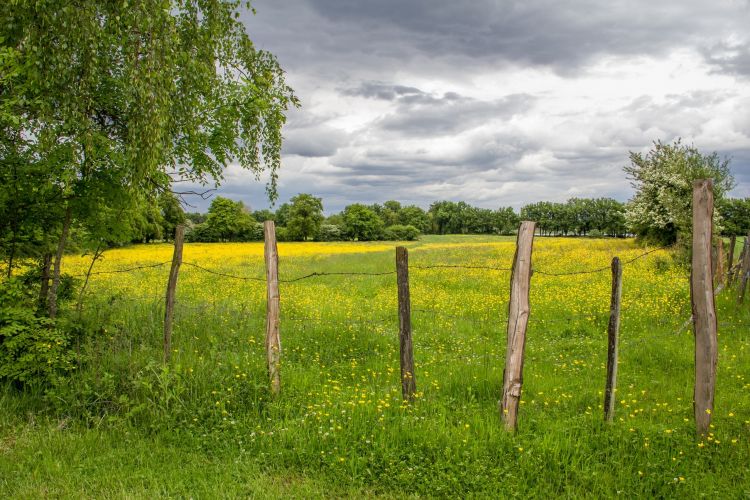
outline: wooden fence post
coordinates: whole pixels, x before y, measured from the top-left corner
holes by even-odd
[[[717,324],[711,270],[711,251],[713,235],[713,181],[709,179],[693,181],[693,233],[692,252],[691,297],[695,338],[695,368],[694,411],[697,434],[703,435],[707,433],[710,425],[713,409],[718,347],[717,342]]]
[[[267,361],[271,392],[274,396],[279,394],[281,386],[280,379],[280,356],[281,352],[280,339],[280,297],[278,277],[278,254],[274,221],[264,221],[264,253],[266,270],[267,298],[266,344]]]
[[[618,354],[621,300],[622,290],[622,265],[619,257],[614,257],[611,264],[612,276],[612,281],[610,314],[608,331],[607,371],[604,404],[604,413],[605,421],[612,422],[614,417]]]
[[[163,338],[164,360],[165,363],[169,361],[171,353],[171,341],[175,299],[179,270],[182,263],[182,259],[185,227],[182,225],[178,225],[175,230],[173,259],[171,265],[167,288],[166,297]]]
[[[723,238],[719,236],[716,241],[715,250],[716,248],[716,257],[715,272],[713,277],[716,286],[721,286],[724,282],[724,268],[725,264],[724,245]]]
[[[408,270],[408,250],[404,247],[396,247],[396,268],[397,274],[400,354],[400,368],[403,399],[409,401],[413,400],[416,388],[413,353],[410,306],[410,296]]]
[[[515,431],[517,427],[518,406],[521,397],[526,330],[530,312],[529,293],[530,295],[531,260],[535,226],[535,222],[523,221],[518,230],[516,250],[512,267],[508,322],[507,329],[507,345],[505,365],[503,379],[503,390],[501,404],[501,418],[504,422],[506,430]]]
[[[740,281],[740,287],[738,295],[738,304],[743,304],[747,286],[750,276],[750,232],[746,237],[742,254],[741,264],[739,277]]]
[[[734,257],[736,241],[736,235],[733,235],[730,237],[729,252],[727,268],[727,272],[726,285],[731,287],[732,281],[733,269],[734,261]]]

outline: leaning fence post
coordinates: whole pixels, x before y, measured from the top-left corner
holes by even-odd
[[[615,398],[618,358],[618,350],[621,302],[622,286],[622,265],[619,257],[614,257],[611,264],[612,276],[612,282],[610,312],[608,331],[607,369],[604,406],[604,413],[605,421],[610,422],[614,419]]]
[[[726,282],[727,286],[731,286],[732,282],[733,269],[734,261],[734,257],[736,241],[736,235],[732,234],[730,238],[729,248],[729,252],[727,270],[727,277]]]
[[[693,225],[691,295],[695,341],[695,368],[694,411],[697,434],[703,435],[708,431],[713,410],[717,359],[717,325],[712,278],[711,250],[713,237],[713,181],[709,179],[693,181]]]
[[[750,231],[745,239],[741,262],[739,279],[740,277],[740,287],[738,295],[738,303],[741,304],[744,302],[744,298],[746,291],[748,279],[750,278]]]
[[[503,390],[501,404],[501,418],[504,422],[506,430],[515,431],[517,427],[517,417],[519,401],[521,397],[526,330],[530,312],[529,293],[530,295],[531,260],[535,226],[535,222],[523,221],[520,226],[517,237],[516,250],[512,267],[508,322],[507,329],[507,345],[505,365],[503,379]]]
[[[278,276],[278,254],[274,221],[264,221],[264,252],[266,271],[267,293],[266,349],[270,387],[272,395],[278,395],[280,391],[280,353],[281,349],[280,342],[280,298]]]
[[[182,258],[184,238],[184,225],[178,225],[175,230],[173,259],[172,262],[167,286],[163,335],[164,363],[168,362],[171,354],[171,346],[172,328],[177,281],[180,267],[182,263]]]
[[[403,399],[409,401],[413,400],[416,388],[413,353],[410,306],[410,296],[408,270],[408,250],[404,247],[396,247],[396,263],[398,294],[400,355],[400,368]]]

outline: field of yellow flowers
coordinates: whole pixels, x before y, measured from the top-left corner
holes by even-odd
[[[534,245],[531,307],[518,434],[503,432],[497,407],[502,381],[510,272],[516,242],[509,237],[430,237],[408,243],[417,398],[411,405],[400,400],[396,275],[395,256],[393,243],[280,243],[282,392],[276,399],[268,394],[264,352],[265,290],[262,243],[186,245],[178,284],[172,359],[167,367],[160,362],[164,294],[173,247],[162,243],[109,250],[94,267],[83,303],[82,319],[89,333],[80,339],[80,355],[87,361],[68,387],[52,395],[60,409],[47,431],[29,431],[11,447],[0,445],[0,476],[10,477],[35,462],[33,479],[0,482],[0,493],[35,494],[41,482],[54,485],[51,494],[203,496],[433,496],[698,497],[739,498],[750,495],[750,307],[738,307],[732,289],[718,296],[720,358],[712,434],[697,440],[692,419],[693,338],[685,323],[690,316],[688,271],[666,250],[646,249],[627,239],[537,238]],[[625,261],[616,418],[609,426],[602,421],[610,285],[609,263],[615,255]],[[68,256],[63,271],[76,277],[87,273],[90,257]],[[85,457],[103,447],[113,471],[99,477],[102,462]],[[159,463],[180,456],[183,471],[160,469]],[[332,274],[293,281],[314,272]]]

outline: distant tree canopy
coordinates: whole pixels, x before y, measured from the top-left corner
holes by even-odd
[[[727,192],[734,186],[734,180],[729,171],[729,159],[720,159],[717,153],[703,154],[694,146],[683,145],[679,139],[671,144],[664,144],[657,141],[646,155],[630,152],[630,165],[624,168],[636,191],[635,196],[627,205],[626,220],[633,233],[645,240],[661,244],[670,244],[680,240],[684,242],[690,241],[692,230],[692,197],[693,181],[699,179],[714,179],[715,221],[720,228],[719,209]]]
[[[189,241],[209,242],[220,241],[249,241],[262,239],[263,235],[262,227],[251,215],[249,211],[241,201],[235,201],[222,197],[215,197],[211,204],[205,222],[193,226],[186,236]]]
[[[554,235],[577,235],[582,236],[591,235],[622,236],[627,233],[624,214],[626,205],[609,198],[588,199],[573,198],[564,203],[540,202],[524,206],[521,211],[521,219],[536,221],[538,229],[541,234]]]
[[[278,240],[302,241],[311,239],[319,241],[354,240],[360,241],[377,240],[413,240],[424,234],[484,234],[511,235],[515,233],[522,218],[537,221],[540,235],[579,236],[604,236],[621,237],[629,233],[625,223],[625,204],[609,198],[588,199],[584,198],[573,198],[564,203],[541,202],[525,205],[518,214],[511,206],[494,209],[475,207],[464,202],[438,201],[431,204],[428,211],[414,205],[405,206],[395,200],[369,205],[357,203],[346,206],[342,212],[323,217],[323,200],[310,194],[300,193],[278,207],[276,212],[266,209],[249,212],[241,203],[219,198],[214,201],[207,217],[201,218],[200,214],[188,214],[187,218],[193,222],[188,232],[188,239],[195,241],[249,241],[262,239],[262,231],[258,229],[223,233],[209,229],[216,217],[211,215],[218,207],[234,203],[231,217],[242,218],[240,226],[246,227],[250,218],[257,224],[267,220],[275,220]]]

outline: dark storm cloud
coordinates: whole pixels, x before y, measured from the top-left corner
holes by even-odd
[[[625,201],[631,192],[622,170],[630,151],[645,151],[657,138],[667,143],[678,136],[704,150],[731,153],[738,186],[734,193],[750,194],[750,97],[745,86],[750,72],[750,2],[733,0],[610,1],[400,0],[255,0],[256,16],[242,15],[255,44],[276,54],[304,107],[290,112],[284,132],[283,165],[280,175],[280,201],[305,191],[322,197],[329,213],[355,201],[374,202],[396,199],[425,206],[437,199],[460,199],[484,206],[519,205],[540,199],[563,200],[571,196],[613,196]],[[266,204],[262,185],[251,176],[232,169],[220,192],[258,208]],[[684,57],[672,66],[674,75],[659,84],[648,81],[657,68],[640,65],[645,59],[667,64],[677,50]],[[728,83],[685,85],[685,80],[694,77],[728,79]],[[527,71],[520,83],[504,91],[505,75]],[[595,79],[620,74],[631,78],[632,88],[617,90],[617,78]],[[612,99],[600,97],[612,91]]]
[[[524,94],[510,95],[494,101],[484,101],[460,96],[454,92],[448,92],[439,97],[433,97],[421,92],[405,95],[397,100],[398,105],[394,111],[374,124],[384,130],[408,134],[413,137],[426,136],[435,136],[458,133],[474,128],[494,119],[507,119],[518,113],[528,110],[535,100],[532,96]]]
[[[713,46],[703,52],[708,62],[719,72],[747,77],[750,77],[750,43],[738,44],[740,45],[723,42]]]
[[[413,51],[440,57],[459,55],[474,59],[485,58],[529,64],[553,66],[564,73],[599,54],[656,54],[674,47],[700,44],[701,39],[721,28],[724,33],[744,29],[744,22],[748,22],[748,8],[735,2],[707,2],[700,0],[676,2],[579,0],[560,2],[552,0],[536,1],[514,1],[474,0],[469,2],[424,0],[382,0],[375,2],[359,2],[348,0],[309,0],[309,4],[321,18],[338,25],[358,26],[363,42],[360,47],[365,53],[384,55],[370,44],[369,34],[398,31],[404,53]]]
[[[320,125],[316,127],[297,128],[285,129],[284,134],[284,140],[282,148],[282,153],[286,155],[295,155],[312,158],[333,156],[341,145],[345,144],[347,140],[346,134],[325,125]]]
[[[345,95],[381,99],[390,101],[407,96],[428,96],[424,92],[414,87],[399,85],[388,84],[383,82],[375,82],[371,81],[362,83],[357,88],[343,89],[342,92]]]

